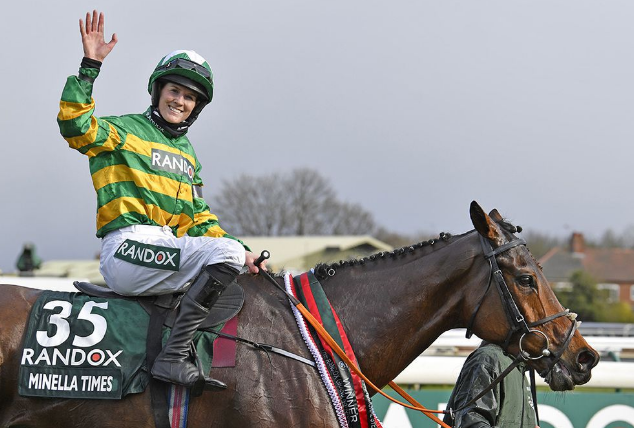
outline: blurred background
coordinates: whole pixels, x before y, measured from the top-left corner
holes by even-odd
[[[215,79],[214,99],[188,133],[203,167],[206,198],[225,229],[258,249],[271,248],[274,268],[299,272],[319,262],[361,256],[437,237],[440,232],[463,233],[472,228],[468,212],[472,199],[523,227],[523,236],[561,300],[597,328],[583,333],[609,339],[594,340],[607,363],[633,364],[634,249],[633,146],[634,3],[627,1],[398,1],[301,2],[286,0],[226,2],[106,1],[37,2],[12,2],[4,7],[0,34],[5,41],[0,70],[3,99],[1,119],[3,138],[0,173],[0,223],[4,226],[0,256],[1,281],[39,287],[66,287],[74,278],[102,282],[98,269],[99,241],[95,236],[95,198],[86,159],[69,148],[56,127],[58,103],[66,77],[76,73],[83,54],[77,21],[91,8],[106,12],[106,37],[116,32],[120,41],[103,66],[95,88],[96,116],[143,112],[149,104],[146,81],[162,56],[176,49],[194,49],[211,63]],[[548,403],[569,418],[543,422],[542,427],[634,427],[631,412],[618,421],[602,419],[601,409],[623,404],[634,411],[633,384],[623,377],[622,383],[596,387],[589,401],[598,407],[582,418],[568,414],[565,406],[593,408],[568,397]],[[406,413],[387,415],[387,404],[376,404],[388,427],[422,426]],[[456,368],[467,347],[457,341],[438,352],[454,354]],[[417,389],[425,384],[424,377],[403,382]],[[301,199],[308,208],[290,210]],[[630,366],[620,365],[618,371],[632,374]]]

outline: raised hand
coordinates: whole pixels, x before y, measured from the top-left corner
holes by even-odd
[[[111,52],[118,40],[114,32],[110,41],[106,44],[104,37],[104,32],[105,20],[103,12],[99,13],[94,9],[91,16],[90,12],[86,13],[86,24],[80,19],[79,21],[80,31],[82,38],[82,43],[85,57],[103,62],[107,55]]]

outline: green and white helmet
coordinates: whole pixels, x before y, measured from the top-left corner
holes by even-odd
[[[192,113],[193,117],[190,119],[195,119],[205,105],[212,101],[213,93],[213,76],[211,68],[204,58],[192,50],[177,50],[165,56],[157,65],[149,80],[148,89],[152,99],[152,105],[156,108],[160,95],[160,83],[167,81],[182,85],[196,92],[199,96],[200,101]]]

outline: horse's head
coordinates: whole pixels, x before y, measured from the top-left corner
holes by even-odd
[[[563,391],[588,382],[591,376],[591,370],[599,362],[599,355],[585,340],[577,330],[578,322],[575,314],[563,308],[556,297],[540,267],[525,245],[524,241],[513,235],[518,229],[504,221],[496,210],[491,211],[488,216],[474,200],[471,205],[470,213],[473,224],[480,236],[484,255],[491,268],[486,291],[475,299],[469,329],[485,340],[500,344],[512,355],[522,355],[527,361],[548,383],[552,390]]]

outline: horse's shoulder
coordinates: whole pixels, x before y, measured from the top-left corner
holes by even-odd
[[[0,284],[0,359],[2,359],[2,354],[8,351],[5,347],[7,343],[17,343],[22,335],[28,316],[33,305],[43,290],[7,284]]]
[[[246,273],[238,276],[237,281],[243,288],[245,291],[246,298],[254,298],[270,300],[282,300],[287,301],[283,292],[268,281],[264,276]],[[284,278],[275,275],[274,278],[283,289],[284,286]]]
[[[294,331],[297,329],[290,303],[285,293],[271,283],[262,275],[243,274],[237,277],[237,282],[243,287],[245,300],[241,315],[246,323],[254,323],[252,327],[261,332],[264,326],[272,328],[278,333],[283,330],[288,331]],[[283,289],[284,287],[284,279],[278,275],[273,277]],[[262,320],[267,320],[267,323],[263,323]]]

